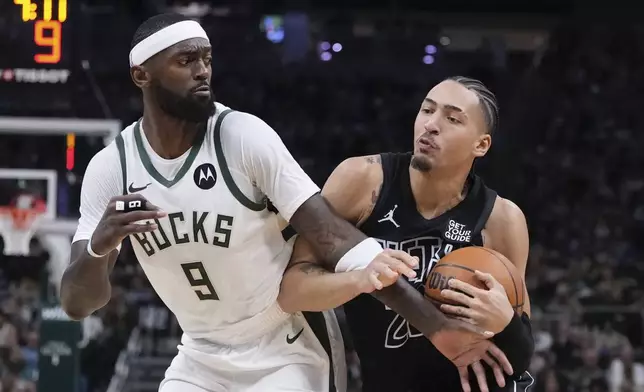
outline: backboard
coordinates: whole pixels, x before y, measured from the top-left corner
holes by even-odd
[[[36,223],[32,234],[50,254],[50,277],[55,282],[59,282],[63,272],[68,263],[71,246],[71,239],[77,227],[80,186],[87,163],[92,156],[110,142],[122,129],[119,120],[96,120],[57,118],[40,118],[0,117],[0,151],[3,147],[2,155],[14,154],[0,162],[0,207],[14,206],[20,201],[24,201],[26,195],[44,204],[44,215]],[[20,236],[2,235],[4,244]],[[36,142],[30,145],[24,142],[23,138]],[[24,149],[16,152],[13,146]],[[29,145],[25,148],[20,146]]]

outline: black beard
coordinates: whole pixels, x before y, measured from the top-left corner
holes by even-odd
[[[151,86],[152,93],[161,110],[172,117],[194,123],[206,122],[216,111],[214,96],[212,92],[208,98],[203,98],[195,96],[191,94],[187,96],[181,96],[164,87],[157,81],[152,81]]]
[[[428,172],[432,169],[431,162],[428,161],[430,160],[425,159],[422,157],[412,156],[411,162],[410,164],[412,168],[417,170],[421,172]]]

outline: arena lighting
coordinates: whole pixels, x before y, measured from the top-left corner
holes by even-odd
[[[426,46],[425,47],[425,53],[428,54],[432,55],[436,53],[437,51],[437,49],[435,45],[428,45]]]

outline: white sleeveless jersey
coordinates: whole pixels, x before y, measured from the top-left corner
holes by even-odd
[[[166,178],[157,171],[150,157],[151,150],[138,121],[125,129],[115,141],[119,149],[119,157],[125,168],[122,187],[129,193],[138,193],[166,212],[167,216],[157,220],[158,231],[130,236],[135,253],[150,282],[162,300],[176,316],[185,334],[192,339],[205,339],[228,344],[247,341],[282,322],[287,317],[278,307],[276,301],[283,273],[291,255],[292,241],[287,241],[291,230],[284,218],[267,208],[267,196],[288,220],[300,205],[319,190],[293,159],[272,129],[256,117],[240,112],[231,112],[217,103],[217,114],[212,117],[192,148],[182,160],[174,178]]]

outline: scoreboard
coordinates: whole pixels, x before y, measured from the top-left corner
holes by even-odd
[[[76,29],[75,17],[80,9],[80,0],[1,0],[0,10],[8,17],[4,18],[8,28],[0,41],[0,115],[21,116],[52,116],[73,109],[73,90],[80,68],[75,57],[78,38],[71,29]]]
[[[20,19],[31,32],[28,36],[31,42],[30,48],[32,52],[30,56],[33,60],[33,64],[50,64],[54,65],[63,64],[67,62],[64,49],[71,43],[68,38],[70,38],[69,29],[69,1],[75,0],[12,0],[16,7],[15,12],[20,13]]]
[[[73,38],[71,28],[71,21],[72,17],[71,6],[79,0],[3,0],[14,4],[7,4],[7,10],[13,13],[10,19],[11,27],[15,33],[10,37],[4,37],[2,43],[4,54],[0,60],[0,83],[57,84],[66,84],[71,74],[72,62],[71,55],[73,47]]]
[[[68,0],[57,0],[56,8],[54,5],[55,0],[44,0],[39,4],[30,0],[13,0],[16,5],[20,7],[21,20],[25,23],[33,23],[33,42],[40,50],[35,51],[33,57],[35,63],[40,64],[59,64],[62,59],[63,36],[67,29],[65,25],[68,18]]]

